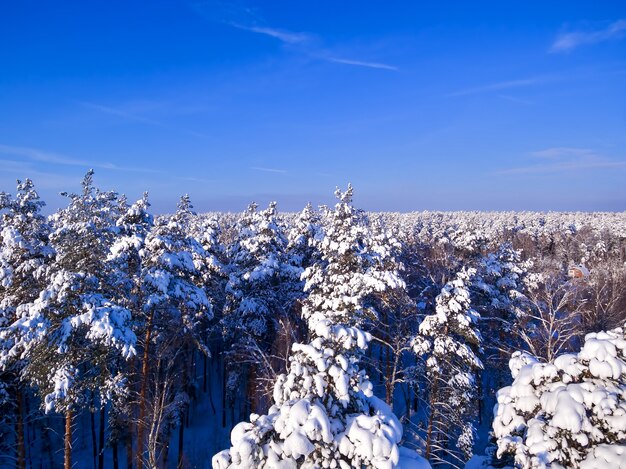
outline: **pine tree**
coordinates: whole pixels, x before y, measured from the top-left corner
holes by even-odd
[[[16,195],[14,199],[5,193],[0,193],[0,210],[5,212],[2,217],[0,236],[0,371],[0,380],[3,384],[4,406],[2,415],[8,417],[14,413],[16,421],[16,459],[18,469],[24,469],[26,464],[26,456],[24,432],[24,385],[20,378],[26,364],[25,360],[14,354],[15,339],[11,332],[11,326],[18,318],[18,310],[36,299],[44,286],[43,279],[46,267],[54,254],[49,245],[50,226],[44,216],[40,213],[45,204],[40,198],[31,180],[27,179],[22,182],[18,180]]]
[[[266,210],[257,211],[256,204],[251,204],[243,215],[238,226],[238,235],[230,251],[230,276],[226,286],[227,300],[223,321],[226,342],[230,345],[231,353],[237,357],[237,368],[231,368],[229,384],[231,392],[240,384],[242,378],[247,378],[247,396],[254,411],[261,404],[258,390],[254,388],[258,380],[262,380],[275,372],[267,358],[282,319],[286,318],[293,304],[293,285],[299,282],[300,268],[289,263],[286,251],[287,239],[277,217],[276,203],[272,202]],[[241,362],[248,364],[247,370],[241,368]]]
[[[519,323],[520,318],[524,316],[524,307],[527,300],[525,296],[525,280],[533,261],[522,261],[521,251],[514,249],[510,242],[503,242],[494,253],[489,253],[482,258],[478,265],[477,272],[472,282],[473,303],[481,315],[481,322],[493,329],[499,329],[508,337],[490,337],[494,341],[488,345],[498,350],[505,350],[509,349],[511,330],[515,328]]]
[[[462,270],[457,273],[456,277],[445,285],[436,299],[436,309],[434,314],[425,317],[419,327],[419,333],[414,339],[413,347],[416,354],[425,359],[425,367],[430,384],[425,456],[435,463],[460,467],[471,457],[475,430],[472,423],[473,407],[477,382],[476,371],[482,369],[482,363],[477,354],[482,341],[478,326],[479,314],[470,307],[470,298],[468,287],[471,278],[475,273],[474,269]]]
[[[290,230],[288,232],[288,241],[287,250],[290,263],[302,269],[305,269],[315,262],[318,251],[317,252],[316,244],[321,233],[321,220],[318,212],[314,210],[309,202],[302,211],[297,216],[294,220]]]
[[[55,411],[65,413],[65,442],[64,463],[65,469],[71,469],[72,416],[86,401],[89,393],[101,395],[101,403],[124,387],[124,377],[109,368],[110,359],[119,355],[128,358],[134,354],[135,335],[129,327],[130,311],[114,302],[105,262],[115,233],[114,224],[116,193],[102,192],[93,187],[93,171],[88,171],[82,183],[83,193],[69,195],[69,207],[56,213],[53,219],[54,227],[49,239],[57,255],[45,272],[46,287],[36,300],[18,309],[18,320],[11,326],[17,340],[10,353],[27,359],[24,375],[40,394],[46,412]]]
[[[189,234],[191,219],[193,215],[190,198],[186,195],[180,198],[177,211],[172,217],[158,220],[155,226],[148,235],[142,253],[142,289],[143,313],[138,329],[143,339],[143,353],[140,389],[136,463],[138,469],[143,468],[146,428],[148,439],[148,454],[150,467],[158,464],[159,454],[167,448],[168,437],[171,431],[181,420],[187,405],[192,384],[191,373],[191,352],[196,349],[205,354],[210,354],[205,341],[213,309],[204,287],[206,265],[198,260],[206,256],[201,244]],[[148,386],[151,375],[153,379],[150,397]]]
[[[143,301],[141,292],[143,259],[142,254],[146,244],[147,237],[154,224],[153,218],[149,211],[148,193],[144,193],[143,197],[128,208],[122,201],[120,205],[120,216],[116,222],[117,234],[108,258],[108,264],[116,301],[130,310],[133,318],[132,327],[136,329],[141,320],[143,313]],[[127,372],[129,383],[130,392],[117,395],[112,401],[111,410],[109,416],[109,443],[113,450],[114,458],[118,459],[118,443],[123,440],[126,444],[127,466],[132,466],[132,442],[134,422],[135,402],[133,398],[136,387],[137,374],[135,370],[136,357],[133,357]],[[120,362],[117,366],[121,368],[127,364]]]
[[[336,192],[339,200],[334,209],[326,212],[326,235],[320,242],[320,259],[303,274],[309,294],[302,311],[308,323],[311,340],[308,344],[293,344],[288,374],[280,376],[274,385],[273,404],[267,415],[252,414],[250,423],[242,422],[233,429],[231,436],[233,447],[213,457],[213,468],[296,468],[333,467],[345,469],[352,467],[392,468],[397,466],[400,454],[397,446],[402,434],[401,425],[386,404],[372,394],[372,385],[358,363],[372,336],[358,327],[374,311],[366,311],[366,297],[373,292],[395,287],[400,280],[378,269],[377,254],[369,250],[366,221],[363,213],[352,207],[352,189],[350,185],[346,193]]]
[[[386,390],[385,400],[388,405],[392,405],[396,387],[399,383],[412,381],[414,373],[414,367],[410,357],[412,351],[411,340],[414,334],[417,317],[417,310],[413,301],[409,296],[405,282],[401,281],[396,284],[394,288],[387,288],[383,291],[375,293],[368,298],[367,304],[376,311],[376,318],[371,325],[375,343],[370,361],[372,369],[378,372]],[[400,261],[402,245],[391,230],[387,228],[381,220],[375,220],[371,223],[370,234],[370,249],[377,254],[378,269],[396,278],[400,279],[405,270],[404,266]],[[410,412],[410,398],[407,394],[406,411]]]
[[[549,362],[544,362],[524,352],[515,352],[509,364],[513,380],[512,384],[499,390],[494,411],[493,431],[497,442],[497,458],[513,459],[515,467],[526,469],[537,468],[624,468],[626,449],[626,424],[626,329],[618,328],[610,331],[587,334],[581,350],[575,353],[561,355]]]
[[[479,383],[482,387],[484,398],[480,400],[479,418],[482,418],[483,410],[490,413],[495,403],[495,391],[504,385],[510,379],[506,372],[508,360],[513,352],[522,348],[521,340],[515,331],[522,327],[528,302],[525,284],[532,261],[522,261],[521,251],[514,249],[510,242],[503,242],[495,252],[487,254],[481,258],[470,289],[474,307],[480,314],[480,327],[484,341],[485,359],[489,365],[489,372],[483,374]]]

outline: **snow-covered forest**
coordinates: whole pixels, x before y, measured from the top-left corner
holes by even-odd
[[[240,213],[195,214],[190,197],[182,196],[173,215],[152,214],[148,195],[134,202],[117,193],[98,189],[89,171],[78,194],[67,194],[67,206],[48,217],[31,179],[0,196],[0,467],[34,468],[319,468],[512,467],[626,467],[626,220],[626,213],[446,212],[366,213],[353,204],[353,188],[337,189],[335,206],[305,206],[300,213],[281,213],[276,202],[262,208],[252,203]]]

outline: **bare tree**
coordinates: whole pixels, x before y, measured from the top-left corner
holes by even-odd
[[[581,295],[576,283],[568,281],[557,275],[546,276],[535,288],[528,290],[525,314],[520,326],[514,331],[520,338],[531,354],[551,362],[558,355],[575,347],[577,340],[581,335],[581,321],[582,311],[586,301]]]

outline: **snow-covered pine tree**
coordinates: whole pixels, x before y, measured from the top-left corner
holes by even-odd
[[[135,329],[141,322],[143,303],[141,293],[142,253],[147,237],[154,224],[153,216],[149,212],[148,194],[144,192],[143,197],[129,207],[121,202],[120,207],[121,214],[116,223],[118,232],[110,252],[107,264],[114,289],[116,301],[131,311],[134,320],[132,325]],[[118,458],[118,442],[124,442],[126,446],[127,466],[132,468],[132,442],[134,426],[135,405],[134,393],[129,392],[115,396],[111,403],[111,410],[109,414],[109,439],[108,444],[112,447],[114,459]],[[137,384],[136,357],[132,357],[128,369],[129,386],[134,392]],[[127,364],[119,362],[118,366],[123,367]]]
[[[199,233],[194,235],[204,249],[204,255],[198,260],[207,266],[203,269],[205,280],[205,288],[213,306],[214,314],[214,321],[221,319],[222,312],[225,302],[225,290],[228,279],[228,275],[226,265],[227,257],[226,250],[220,239],[221,231],[220,223],[216,217],[211,217],[202,221],[199,225]]]
[[[309,296],[304,305],[303,314],[308,323],[311,340],[308,344],[294,343],[288,373],[279,377],[275,384],[273,398],[274,404],[266,415],[251,414],[251,421],[238,424],[231,433],[232,447],[213,457],[214,469],[237,468],[274,468],[279,469],[328,467],[345,469],[357,467],[388,468],[398,467],[399,455],[398,444],[402,435],[402,427],[388,406],[372,394],[372,385],[358,363],[372,336],[357,327],[376,312],[366,309],[366,296],[396,287],[402,282],[399,278],[378,269],[377,253],[370,250],[369,232],[364,214],[352,206],[352,186],[345,193],[335,192],[339,200],[334,210],[326,210],[326,234],[319,244],[320,257],[303,275]]]
[[[372,331],[374,338],[373,353],[370,360],[372,368],[377,371],[385,388],[385,400],[389,406],[393,404],[394,393],[397,385],[402,382],[408,382],[412,377],[415,366],[407,356],[412,354],[412,344],[411,339],[416,332],[417,310],[413,300],[409,297],[405,283],[401,282],[394,288],[387,288],[383,291],[367,296],[366,305],[376,311],[376,318],[372,324]],[[375,252],[378,265],[377,269],[383,272],[387,272],[395,278],[401,278],[404,271],[404,265],[399,261],[403,246],[382,220],[378,219],[372,221],[370,228],[370,250]],[[410,413],[410,401],[406,406]],[[407,399],[411,399],[407,393]]]
[[[289,259],[292,264],[304,269],[308,268],[316,259],[317,252],[316,245],[319,236],[321,232],[321,222],[319,212],[313,209],[309,202],[305,207],[295,218],[291,227],[288,232],[288,241],[287,250]]]
[[[100,191],[93,186],[93,171],[89,171],[82,182],[82,193],[69,195],[70,205],[54,215],[50,242],[56,253],[56,257],[46,270],[45,277],[46,287],[34,301],[18,307],[18,319],[10,328],[16,340],[10,354],[26,360],[23,374],[39,393],[46,412],[55,411],[65,413],[65,437],[64,468],[71,469],[72,428],[73,416],[85,403],[88,393],[100,396],[101,405],[124,384],[122,376],[109,367],[110,356],[131,357],[135,352],[135,335],[129,326],[130,312],[113,300],[110,281],[105,263],[115,232],[114,227],[117,193]]]
[[[0,193],[0,212],[3,212],[0,228],[0,380],[3,384],[4,406],[0,420],[15,417],[16,439],[16,460],[18,469],[24,469],[26,464],[26,454],[24,432],[24,384],[20,377],[26,361],[12,354],[15,340],[11,333],[11,325],[18,319],[17,312],[20,306],[33,302],[44,288],[43,278],[46,266],[52,258],[53,252],[49,245],[50,226],[46,219],[40,212],[45,203],[41,200],[30,178],[23,181],[18,180],[15,198],[6,193]]]
[[[587,334],[580,352],[560,355],[550,362],[543,362],[526,353],[516,352],[509,363],[514,383],[498,391],[498,403],[494,410],[493,430],[497,443],[497,457],[512,459],[515,466],[523,469],[566,468],[626,468],[626,328],[618,328],[611,331]]]
[[[485,346],[499,351],[511,349],[511,331],[519,324],[519,320],[525,313],[523,308],[527,300],[524,294],[525,289],[525,280],[529,270],[532,265],[532,261],[523,261],[521,257],[521,251],[514,249],[510,242],[503,242],[494,253],[489,253],[481,259],[471,286],[472,296],[472,303],[481,316],[481,324],[491,329],[501,331],[500,335],[485,337]]]
[[[281,320],[287,317],[294,300],[293,294],[294,286],[299,284],[300,268],[290,263],[286,253],[287,239],[277,217],[276,203],[272,202],[266,210],[258,211],[255,204],[251,204],[243,215],[238,227],[238,235],[230,251],[230,277],[226,286],[227,300],[223,321],[226,342],[230,347],[232,354],[238,358],[232,361],[238,366],[229,370],[230,377],[229,382],[231,392],[240,385],[242,377],[247,379],[247,397],[252,410],[256,410],[267,393],[260,391],[255,387],[274,377],[275,371],[271,362],[267,358]],[[248,365],[247,371],[242,368],[242,362]]]
[[[436,299],[436,308],[434,314],[426,316],[420,325],[418,334],[414,339],[413,347],[416,354],[425,359],[425,367],[430,384],[425,456],[436,465],[442,464],[454,467],[462,467],[471,456],[475,430],[472,421],[475,411],[475,397],[477,381],[476,372],[482,368],[482,363],[477,354],[482,341],[478,326],[479,314],[470,307],[470,297],[468,287],[471,278],[476,272],[472,269],[462,269],[457,273],[456,277],[445,285]]]
[[[521,250],[515,250],[510,242],[506,241],[499,245],[496,251],[488,253],[480,259],[470,288],[473,306],[480,314],[480,328],[484,342],[485,360],[489,365],[480,382],[485,399],[479,400],[479,416],[482,420],[483,413],[490,413],[495,403],[495,391],[504,385],[510,379],[506,372],[506,365],[513,351],[521,348],[522,344],[516,331],[521,326],[528,301],[525,295],[526,289],[525,283],[532,261],[522,261]]]
[[[143,313],[137,328],[142,341],[143,352],[140,385],[136,465],[138,469],[143,468],[146,428],[148,440],[148,461],[151,468],[159,464],[159,459],[166,448],[169,434],[180,421],[188,402],[190,389],[193,383],[191,375],[192,365],[191,355],[194,348],[205,354],[209,353],[205,341],[207,328],[212,317],[212,306],[204,288],[206,264],[198,260],[206,256],[202,245],[190,235],[190,221],[193,215],[190,198],[186,195],[181,197],[177,211],[172,217],[159,219],[147,237],[142,253],[142,289]],[[148,390],[150,376],[154,379]],[[179,447],[179,459],[183,455]]]

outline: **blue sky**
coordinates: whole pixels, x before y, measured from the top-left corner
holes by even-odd
[[[626,5],[623,1],[417,2],[325,1],[109,1],[1,2],[0,16],[0,190],[14,191],[15,178],[32,177],[52,210],[64,204],[57,192],[78,190],[83,172],[93,166],[98,186],[126,193],[132,200],[148,189],[156,212],[172,211],[180,194],[189,192],[197,210],[241,210],[253,199],[263,204],[275,198],[283,210],[299,210],[308,200],[315,204],[331,202],[334,187],[354,183],[357,205],[370,210],[474,209],[495,210],[626,210]]]

